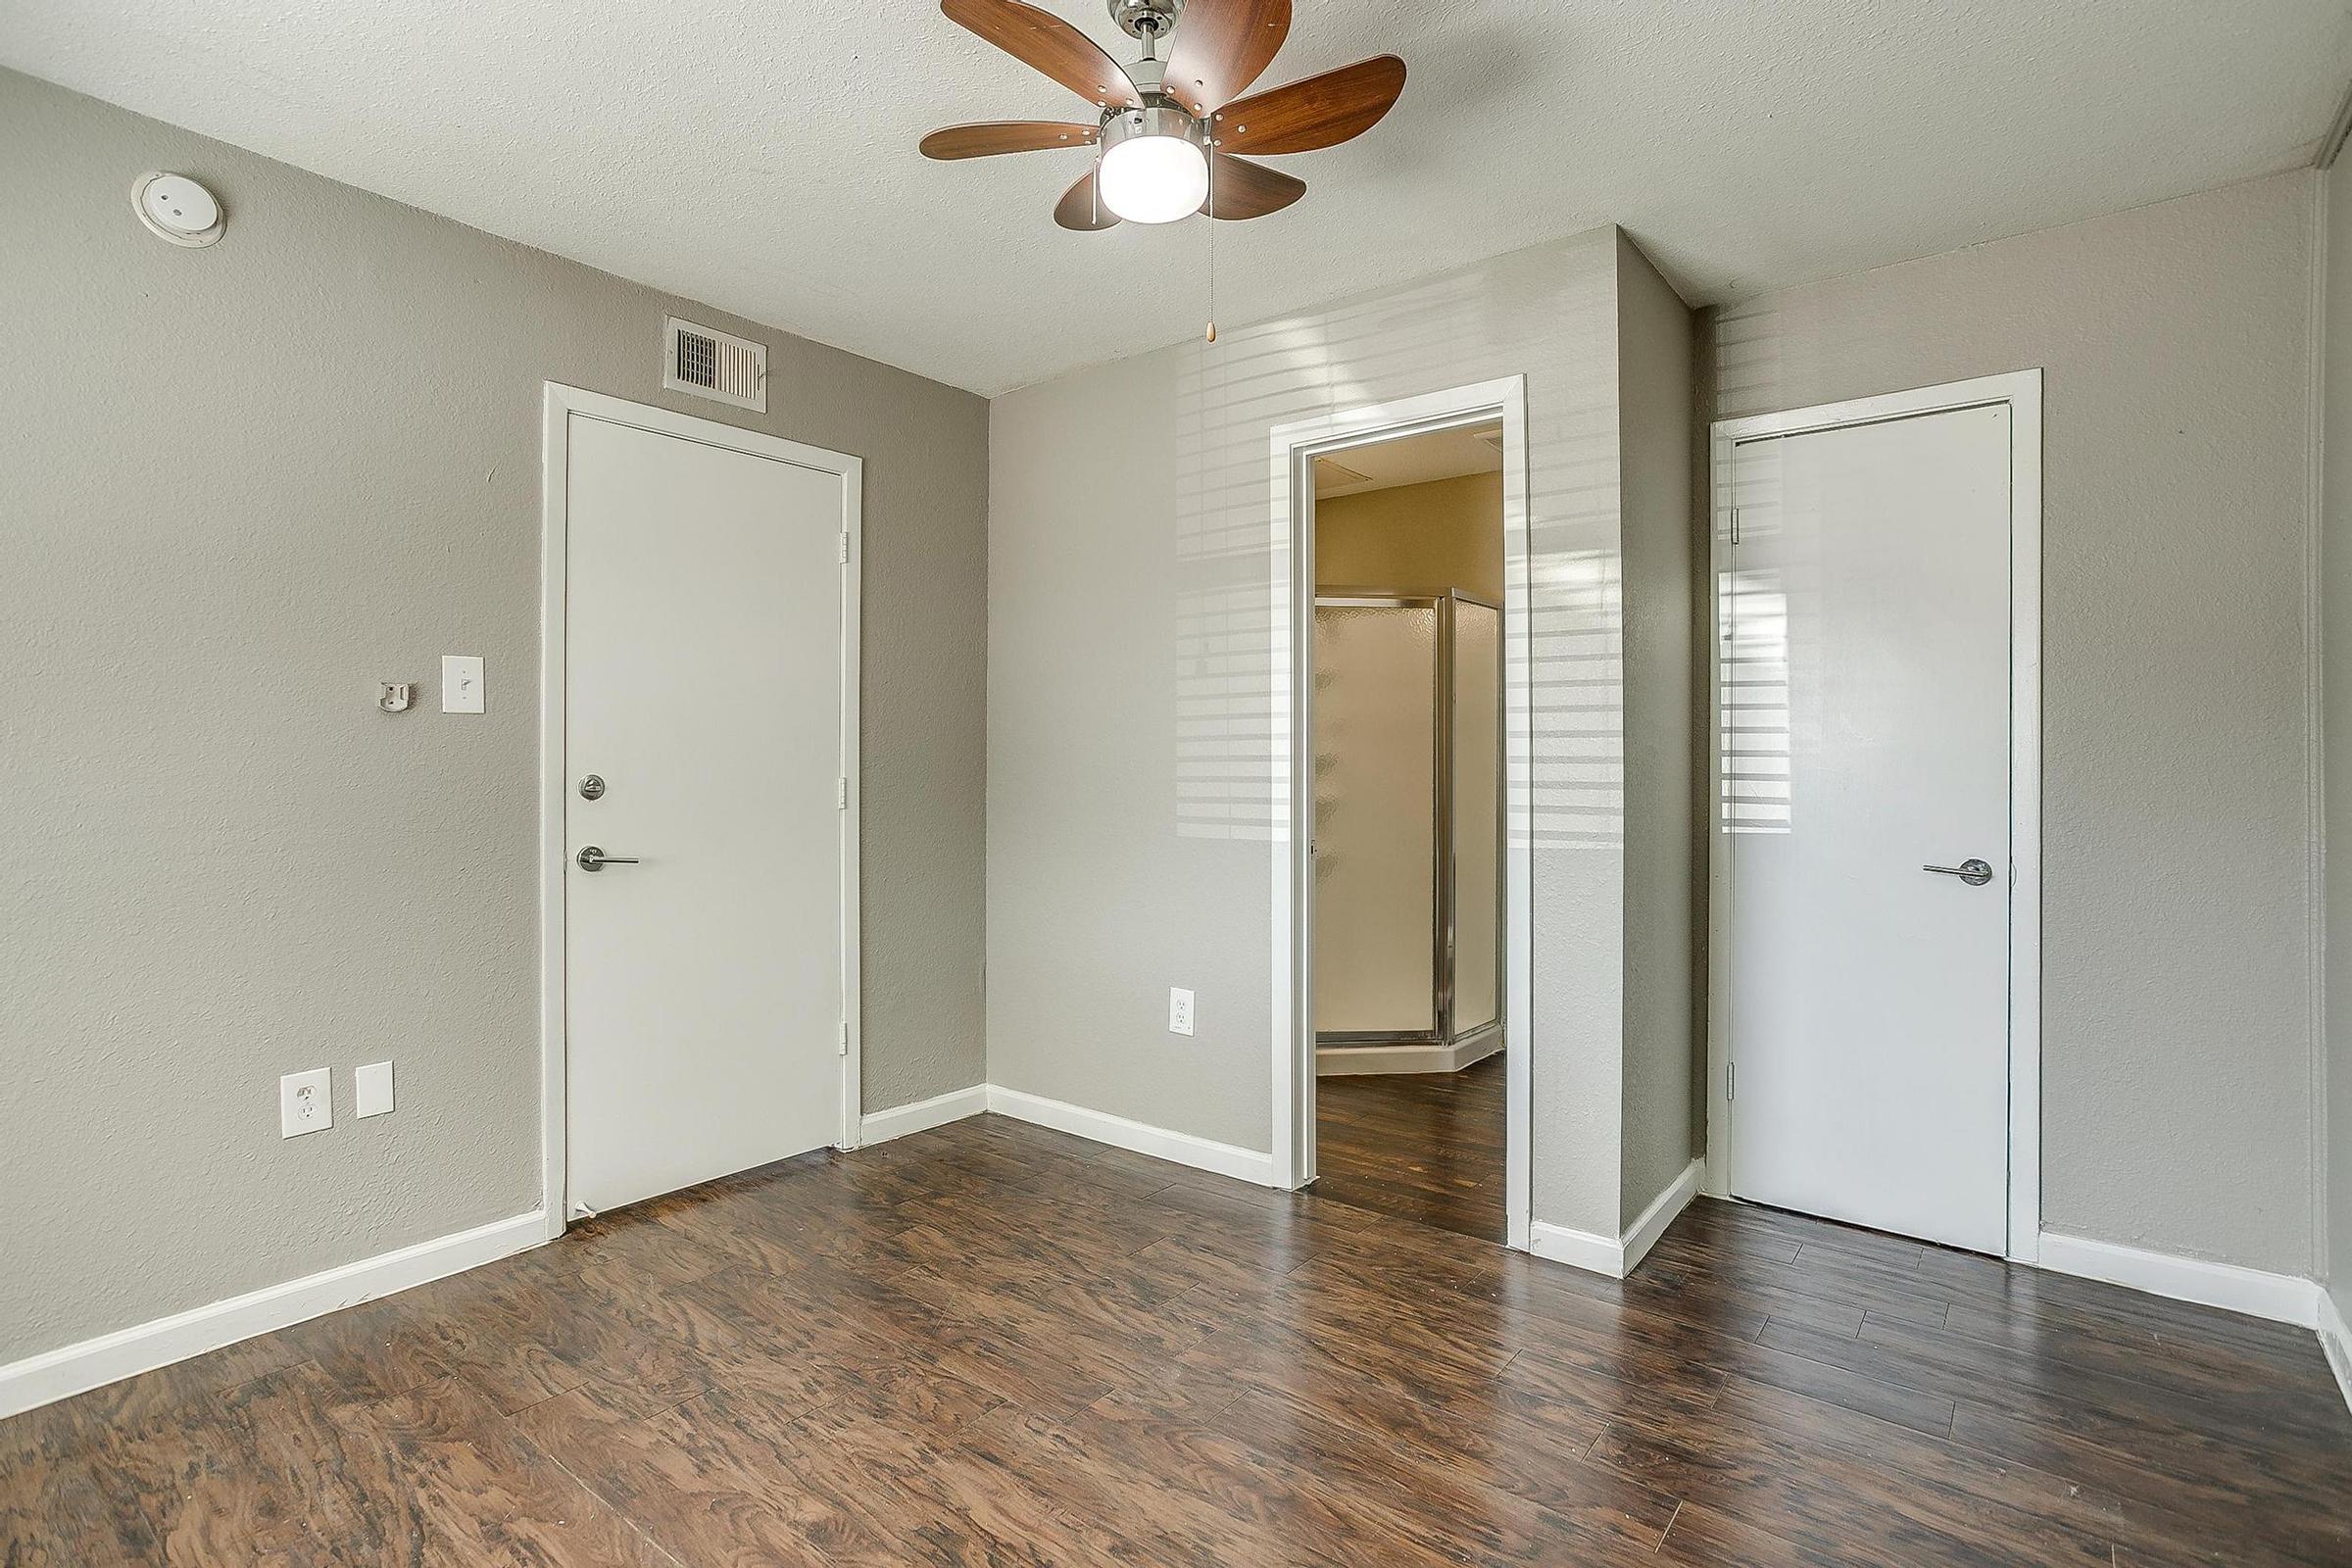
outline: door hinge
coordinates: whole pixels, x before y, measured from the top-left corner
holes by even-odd
[[[1730,510],[1730,533],[1729,542],[1737,546],[1740,540],[1739,509],[1735,507]]]
[[[846,809],[849,803],[849,789],[846,775],[837,776],[837,809]]]
[[[843,564],[847,564],[851,558],[851,543],[849,535],[846,530],[839,535],[839,561]]]
[[[838,1045],[837,1054],[846,1056],[849,1041],[849,1028],[845,1019],[839,1026]]]
[[[1736,1100],[1737,1074],[1736,1061],[1727,1063],[1727,1101]]]

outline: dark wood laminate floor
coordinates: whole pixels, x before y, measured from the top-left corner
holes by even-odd
[[[1703,1201],[1680,1219],[1634,1280],[1614,1283],[1326,1198],[1270,1194],[986,1116],[850,1155],[813,1155],[589,1223],[552,1247],[0,1423],[0,1560],[13,1568],[128,1563],[643,1565],[865,1564],[1387,1565],[1392,1564],[2301,1564],[2352,1562],[2352,1427],[2308,1334],[1770,1212]]]
[[[1498,1243],[1506,1238],[1504,1164],[1506,1129],[1504,1057],[1497,1054],[1455,1073],[1320,1077],[1316,1082],[1318,1196]]]

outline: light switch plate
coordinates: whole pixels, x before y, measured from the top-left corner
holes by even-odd
[[[355,1071],[356,1116],[366,1118],[390,1113],[394,1108],[394,1069],[391,1061],[361,1065]]]
[[[331,1069],[321,1068],[280,1076],[281,1137],[287,1139],[330,1128],[332,1124],[331,1094]]]
[[[442,658],[443,695],[443,712],[448,713],[480,713],[484,711],[483,693],[483,659],[479,656],[451,656]]]
[[[1188,1037],[1194,1035],[1195,995],[1193,991],[1180,988],[1170,988],[1168,1028],[1171,1033]]]

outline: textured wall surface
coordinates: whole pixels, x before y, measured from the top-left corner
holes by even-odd
[[[2340,1312],[2352,1322],[2352,160],[2340,159],[2324,179],[2325,258],[2324,497],[2322,549],[2323,680],[2325,708],[2326,969],[2324,1170],[2324,1274]]]
[[[1704,926],[1703,890],[1692,875],[1705,844],[1691,813],[1690,779],[1705,756],[1692,750],[1693,709],[1705,702],[1704,670],[1691,662],[1693,538],[1690,478],[1693,314],[1629,238],[1618,238],[1618,376],[1625,585],[1625,1001],[1620,1227],[1630,1225],[1704,1150],[1693,1138],[1693,1057],[1703,1059],[1704,971],[1695,964],[1694,931]]]
[[[0,255],[8,613],[0,618],[0,787],[13,828],[0,961],[0,1362],[538,1205],[535,822],[541,381],[550,378],[860,454],[866,460],[863,713],[866,1105],[875,1109],[980,1081],[986,406],[972,396],[712,313],[17,75],[0,74],[0,190],[13,229]],[[671,308],[770,343],[771,412],[759,417],[659,391],[660,319]],[[230,214],[225,239],[207,251],[173,249],[141,229],[125,198],[133,174],[161,167],[212,183]],[[337,1069],[336,1128],[281,1143],[275,1078],[317,1064]],[[438,713],[438,653],[483,654],[489,711],[473,719]],[[399,1064],[398,1113],[352,1120],[350,1068],[388,1056]],[[394,719],[371,708],[376,680],[419,681],[419,709]]]
[[[2043,1225],[2059,1232],[2302,1275],[2314,1268],[2310,749],[2306,596],[2311,514],[2313,176],[2297,172],[1758,299],[1723,310],[1713,325],[1719,416],[1791,408],[2036,367],[2044,368]]]
[[[1602,230],[1408,286],[1057,379],[995,400],[992,420],[989,640],[989,1042],[993,1082],[1261,1152],[1270,1147],[1269,884],[1278,832],[1271,751],[1268,431],[1285,422],[1520,372],[1528,375],[1535,798],[1531,824],[1535,870],[1534,1200],[1537,1218],[1613,1234],[1618,1222],[1623,843],[1620,738],[1614,230]],[[1168,986],[1197,989],[1198,1036],[1164,1033]]]
[[[1454,587],[1500,602],[1503,589],[1501,528],[1502,489],[1500,472],[1471,475],[1318,500],[1316,508],[1316,571],[1320,586],[1421,588]]]

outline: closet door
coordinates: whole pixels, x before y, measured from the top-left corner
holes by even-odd
[[[1987,1252],[2002,1252],[2007,1236],[2010,808],[2011,411],[1998,404],[1752,440],[1738,446],[1731,472],[1740,517],[1724,582],[1724,828],[1730,835],[1731,1191],[1741,1198]]]

